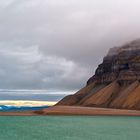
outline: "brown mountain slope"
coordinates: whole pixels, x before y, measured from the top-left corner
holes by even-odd
[[[112,100],[116,97],[121,87],[119,85],[116,81],[112,83],[100,90],[96,93],[89,97],[83,104],[83,106],[91,106],[104,107],[108,107],[108,106]]]
[[[140,109],[140,85],[128,96],[127,97],[122,106],[123,108],[132,109]]]
[[[96,83],[97,82],[93,82],[93,83],[87,86],[86,86],[77,92],[76,94],[67,96],[62,99],[61,101],[56,104],[57,105],[75,105],[83,98],[87,95],[88,95],[91,90],[93,90],[94,87],[95,89]]]
[[[83,102],[87,102],[85,101],[94,95],[94,94],[104,88],[106,85],[102,84],[101,85],[97,85],[90,91],[89,92],[89,93],[84,96],[77,104],[78,105],[83,105],[85,103]]]
[[[131,85],[127,87],[123,90],[122,89],[122,93],[121,91],[118,96],[110,105],[111,108],[121,108],[123,104],[129,95],[132,94],[132,90],[133,91],[139,86],[139,82],[137,81],[131,84]]]

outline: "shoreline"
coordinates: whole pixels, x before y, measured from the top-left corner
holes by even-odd
[[[49,108],[36,111],[23,111],[7,112],[0,112],[0,116],[55,116],[53,115],[58,116],[140,116],[140,111],[138,110],[133,110],[117,109],[100,108],[91,107],[87,107],[71,106],[54,106]]]

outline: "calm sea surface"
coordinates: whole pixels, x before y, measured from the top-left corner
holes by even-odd
[[[76,117],[74,116],[70,117],[60,116],[62,117],[54,116],[44,116],[40,117],[0,117],[0,140],[139,140],[140,138],[140,117],[97,117],[99,116],[93,117],[86,117],[82,116],[80,117]]]

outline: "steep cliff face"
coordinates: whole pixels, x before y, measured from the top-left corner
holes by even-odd
[[[103,62],[103,63],[99,65],[95,73],[95,75],[88,80],[87,84],[89,84],[95,81],[97,81],[99,84],[104,83],[110,83],[116,80],[120,81],[120,83],[125,84],[128,82],[128,84],[136,80],[140,79],[140,40],[135,40],[137,41],[134,41],[121,47],[117,47],[110,49],[110,50],[106,57],[104,57]]]
[[[104,58],[102,63],[100,64],[96,70],[94,75],[87,81],[87,86],[86,86],[75,94],[66,97],[59,102],[58,105],[73,105],[101,107],[120,108],[136,109],[140,109],[140,56],[140,39],[131,42],[121,47],[115,47],[110,49],[108,53]]]

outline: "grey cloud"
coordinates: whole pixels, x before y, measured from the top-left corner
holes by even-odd
[[[64,3],[60,4],[56,7],[56,5],[51,5],[49,13],[50,17],[48,21],[50,26],[48,28],[51,32],[47,35],[46,42],[44,42],[40,48],[44,53],[48,54],[52,54],[60,56],[63,56],[68,59],[82,63],[92,65],[98,60],[100,60],[100,57],[106,54],[107,49],[115,45],[118,45],[132,39],[139,37],[140,33],[138,31],[139,24],[140,22],[139,18],[136,18],[140,12],[137,6],[138,1],[132,1],[134,2],[124,0],[124,1],[113,2],[109,0],[104,2],[92,1],[87,1],[85,6],[85,3],[81,3],[79,4],[77,0],[73,5],[64,5]]]
[[[65,60],[64,58],[53,57],[49,56],[44,56],[38,53],[38,47],[33,47],[29,49],[28,50],[28,54],[25,50],[27,49],[24,49],[24,51],[15,48],[14,50],[10,49],[1,48],[0,55],[0,67],[1,65],[0,72],[0,84],[1,88],[16,89],[47,89],[51,90],[55,89],[60,90],[74,90],[78,88],[76,87],[82,87],[82,82],[79,81],[84,81],[87,77],[88,70],[80,66],[77,66],[74,62]]]
[[[96,67],[101,62],[103,57],[107,52],[110,47],[122,45],[122,44],[137,38],[140,37],[140,20],[139,16],[140,12],[139,6],[140,2],[139,0],[108,0],[104,1],[98,0],[49,0],[8,0],[4,1],[0,1],[0,88],[25,89],[45,89],[74,90],[83,86],[88,78],[93,74]]]

